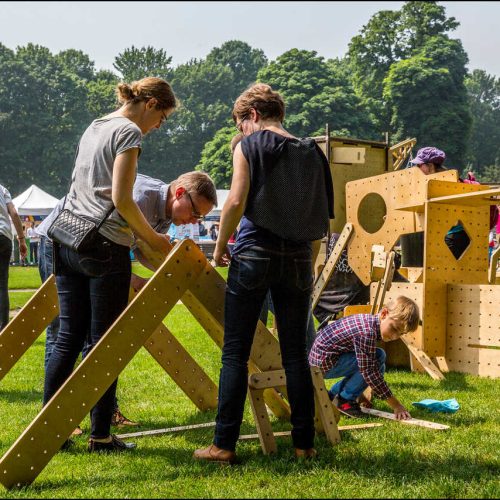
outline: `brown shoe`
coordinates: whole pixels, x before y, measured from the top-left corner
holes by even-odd
[[[232,464],[236,463],[236,456],[235,452],[227,450],[221,449],[214,445],[212,445],[207,448],[195,450],[193,456],[195,459],[208,461],[228,464]]]
[[[301,458],[309,460],[314,458],[317,456],[317,452],[314,448],[310,448],[306,449],[294,448],[295,453],[295,457],[297,458]]]
[[[122,428],[126,426],[139,426],[140,424],[139,422],[135,422],[130,420],[123,415],[118,408],[113,414],[111,422],[111,425],[120,428]]]

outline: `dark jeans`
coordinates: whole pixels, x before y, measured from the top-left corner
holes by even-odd
[[[44,392],[44,404],[46,404],[69,376],[88,335],[92,348],[96,344],[125,308],[127,304],[131,272],[131,266],[128,247],[118,245],[100,236],[94,250],[83,253],[77,253],[63,246],[59,247],[55,260],[56,270],[56,280],[60,311],[60,327],[55,345],[49,359],[46,374]],[[111,419],[114,407],[116,379],[91,411],[91,438],[103,438],[109,436]]]
[[[39,243],[30,241],[30,246],[29,259],[32,264],[34,263],[38,263],[38,252],[39,248],[38,247]]]
[[[227,450],[234,450],[238,439],[247,391],[248,375],[248,361],[257,323],[266,294],[270,289],[275,311],[283,366],[286,373],[287,389],[291,408],[292,438],[295,447],[305,449],[313,446],[314,436],[314,401],[312,381],[306,350],[306,334],[312,286],[312,272],[311,249],[290,251],[283,243],[281,249],[272,251],[256,247],[243,250],[232,258],[229,271],[225,300],[225,314],[224,343],[222,355],[222,367],[220,375],[218,407],[214,445]]]
[[[8,286],[9,266],[12,249],[12,241],[7,237],[3,235],[0,235],[0,331],[9,323],[9,303]]]

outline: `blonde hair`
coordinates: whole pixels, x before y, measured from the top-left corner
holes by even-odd
[[[404,296],[398,296],[397,298],[390,301],[384,306],[388,311],[388,316],[392,319],[400,321],[403,327],[403,334],[411,332],[416,330],[419,324],[420,316],[419,308],[415,302],[409,298]]]
[[[156,109],[169,109],[176,108],[178,103],[170,84],[161,78],[153,77],[147,77],[129,84],[124,82],[119,83],[116,88],[117,97],[120,104],[131,103],[135,103],[155,98],[157,101]]]
[[[174,190],[179,186],[184,187],[189,194],[195,193],[199,196],[202,196],[216,207],[218,202],[216,189],[212,179],[207,173],[200,171],[192,171],[180,175],[176,180],[172,181],[171,185],[173,186]]]
[[[280,94],[274,91],[269,85],[263,83],[259,83],[249,86],[236,100],[233,108],[232,117],[235,122],[249,115],[251,108],[255,109],[263,119],[276,119],[282,122],[285,116],[285,104]]]

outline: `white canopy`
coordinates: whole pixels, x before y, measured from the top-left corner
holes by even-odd
[[[34,216],[39,215],[48,215],[58,202],[58,199],[44,191],[35,185],[31,185],[28,189],[13,199],[12,201],[17,211],[20,216],[26,216],[30,215]]]
[[[216,207],[208,214],[211,215],[219,215],[220,217],[220,214],[228,196],[229,192],[229,190],[224,190],[218,189],[217,191],[216,189],[218,203]]]

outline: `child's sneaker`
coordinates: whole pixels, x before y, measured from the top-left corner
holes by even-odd
[[[341,413],[349,417],[353,417],[357,418],[365,416],[364,415],[360,408],[359,404],[355,401],[347,400],[338,396],[336,396],[333,401],[333,403]]]

